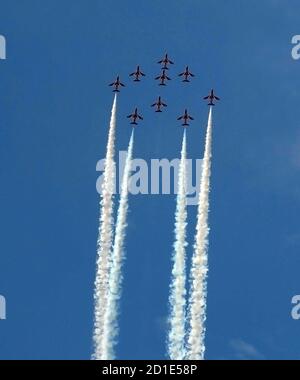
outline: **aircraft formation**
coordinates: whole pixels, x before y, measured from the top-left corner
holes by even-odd
[[[153,79],[159,81],[159,86],[166,86],[168,81],[172,80],[167,74],[169,69],[169,65],[173,65],[174,63],[168,56],[168,54],[164,54],[166,55],[160,60],[157,63],[161,65],[161,73]],[[177,77],[183,77],[182,82],[187,83],[191,82],[189,78],[193,78],[195,75],[189,70],[189,66],[186,66],[183,72],[179,73]],[[126,117],[131,119],[130,124],[134,125],[138,125],[137,120],[143,120],[143,117],[138,113],[138,109],[137,108],[129,115]],[[189,121],[195,119],[189,114],[186,108],[183,115],[178,117],[177,120],[182,120],[182,126],[185,127],[189,126]],[[142,77],[146,76],[141,70],[140,66],[138,65],[135,71],[129,74],[129,76],[134,78],[133,81],[136,82],[140,82]],[[213,106],[216,104],[213,102],[221,99],[217,96],[216,96],[213,89],[211,89],[210,93],[202,99],[209,101],[208,102],[208,106]],[[157,100],[150,107],[156,107],[155,112],[162,112],[162,109],[168,105],[161,99],[160,95]],[[108,85],[114,87],[113,92],[120,92],[120,88],[125,86],[120,80],[120,76],[117,76],[116,80]]]

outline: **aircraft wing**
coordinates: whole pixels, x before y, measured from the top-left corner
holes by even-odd
[[[202,99],[208,99],[210,97],[208,96],[207,96]]]
[[[220,100],[220,98],[216,96],[214,96],[216,100]]]

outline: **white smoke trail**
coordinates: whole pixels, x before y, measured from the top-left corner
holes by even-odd
[[[189,304],[189,327],[187,345],[187,359],[192,360],[203,360],[205,349],[205,330],[206,308],[207,283],[208,261],[207,253],[208,249],[208,242],[209,228],[208,224],[209,202],[210,180],[211,171],[212,119],[212,107],[210,107],[208,121],[206,136],[205,149],[202,172],[198,208],[197,222],[191,273],[191,290]]]
[[[182,145],[178,179],[178,187],[175,218],[175,239],[173,255],[172,259],[173,261],[172,276],[170,288],[170,295],[169,299],[170,307],[170,329],[168,335],[168,355],[171,360],[183,360],[185,356],[185,346],[184,348],[186,314],[185,310],[186,304],[186,248],[187,244],[186,239],[187,214],[186,201],[186,130],[184,130]]]
[[[99,231],[97,243],[97,253],[96,274],[94,294],[94,330],[93,334],[94,348],[93,359],[100,360],[101,356],[101,343],[103,339],[104,319],[106,309],[108,293],[109,278],[111,259],[111,252],[113,236],[113,227],[114,223],[113,216],[113,210],[114,202],[113,198],[115,178],[115,140],[116,118],[116,106],[117,98],[115,94],[112,108],[107,147],[101,195],[100,206]]]
[[[109,283],[109,293],[105,317],[104,328],[104,332],[102,344],[101,357],[102,360],[113,360],[115,357],[115,346],[119,328],[118,325],[118,317],[119,301],[121,296],[122,286],[122,266],[124,258],[124,243],[126,232],[128,204],[128,188],[131,170],[132,157],[134,137],[134,128],[132,132],[128,148],[127,155],[122,182],[120,199],[117,217],[115,235],[112,256],[112,262]]]

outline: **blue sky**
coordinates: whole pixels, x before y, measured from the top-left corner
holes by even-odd
[[[7,320],[0,322],[0,359],[89,359],[92,350],[93,286],[95,270],[98,206],[96,162],[104,156],[112,97],[111,89],[107,86],[118,73],[127,85],[120,95],[118,104],[117,149],[125,150],[131,130],[125,117],[137,105],[145,118],[135,135],[135,156],[146,159],[179,157],[182,132],[176,118],[187,106],[195,119],[187,133],[189,158],[202,158],[208,107],[200,100],[213,86],[222,100],[214,110],[213,153],[211,202],[206,359],[256,358],[299,359],[300,322],[291,319],[291,297],[300,292],[299,273],[300,232],[299,227],[300,188],[299,183],[300,161],[299,104],[300,62],[291,59],[291,39],[299,30],[300,3],[295,0],[287,2],[276,0],[149,1],[52,0],[24,2],[1,0],[0,31],[7,39],[7,61],[0,61],[0,216],[1,238],[0,263],[0,293],[7,299]],[[120,359],[165,359],[165,347],[168,288],[170,276],[175,200],[174,196],[144,196],[131,196],[124,274],[124,290],[121,307],[120,336],[117,354]],[[167,50],[175,62],[170,74],[173,79],[166,88],[160,89],[152,78],[160,71],[156,62]],[[190,86],[184,86],[174,77],[188,64],[196,76]],[[157,116],[149,106],[158,95],[162,95],[169,105],[167,111]],[[130,82],[128,76],[139,63],[147,76],[137,87]],[[188,234],[192,244],[195,224],[196,207],[190,207]]]

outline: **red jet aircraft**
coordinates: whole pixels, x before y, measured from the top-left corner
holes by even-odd
[[[131,76],[135,76],[135,77],[134,81],[136,82],[140,81],[139,77],[141,76],[145,76],[145,74],[140,70],[140,66],[137,66],[137,67],[136,71],[128,75]]]
[[[143,119],[143,117],[142,116],[138,114],[138,111],[136,107],[135,110],[132,114],[131,114],[127,116],[127,118],[131,118],[132,120],[133,121],[129,124],[135,125],[139,124],[135,121],[138,119],[144,120]]]
[[[166,74],[164,69],[162,73],[163,74],[161,74],[155,78],[155,80],[159,80],[162,82],[160,83],[159,84],[159,85],[164,86],[166,86],[165,81],[167,80],[171,80],[171,78],[169,78]]]
[[[156,106],[157,107],[155,111],[156,112],[162,112],[161,107],[167,107],[167,104],[165,103],[161,100],[161,96],[159,96],[157,101],[150,106],[152,107]]]
[[[120,92],[119,89],[120,86],[125,87],[125,85],[124,84],[120,82],[119,76],[117,76],[116,81],[115,81],[108,85],[111,86],[115,86],[115,90],[114,88],[113,92]]]
[[[180,76],[184,76],[183,82],[190,82],[188,78],[189,76],[194,77],[195,75],[190,72],[188,66],[186,66],[185,71],[177,75]]]
[[[162,70],[163,69],[167,70],[168,69],[167,65],[169,64],[173,64],[175,63],[168,58],[168,54],[165,54],[165,57],[159,61],[158,62],[159,64],[163,64]]]
[[[187,127],[185,126],[189,126],[189,124],[187,122],[190,120],[194,120],[194,118],[189,115],[188,114],[187,109],[185,109],[185,111],[183,115],[177,118],[177,120],[182,120],[182,118],[184,122],[183,122],[182,126]]]
[[[214,106],[215,104],[213,103],[214,99],[219,100],[221,99],[214,94],[214,90],[213,89],[211,90],[209,95],[203,98],[204,99],[206,100],[209,99],[209,101],[208,105],[210,106]]]

